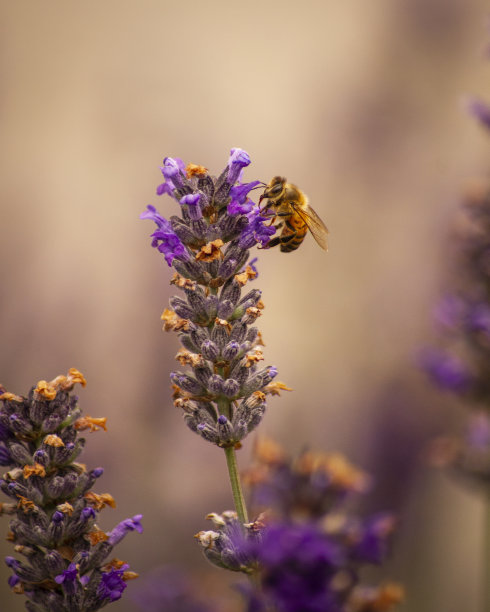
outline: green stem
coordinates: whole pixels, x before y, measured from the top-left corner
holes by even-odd
[[[241,523],[248,523],[248,516],[245,502],[241,486],[236,458],[235,449],[232,447],[227,447],[224,449],[226,458],[234,502],[238,517]]]

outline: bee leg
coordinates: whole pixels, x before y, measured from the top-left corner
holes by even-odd
[[[290,234],[277,236],[271,239],[267,244],[267,248],[273,248],[274,246],[287,244],[296,237],[296,233],[294,232]],[[279,227],[282,225],[281,223]]]
[[[266,247],[262,247],[265,248],[271,248],[281,243],[281,239],[280,237],[276,237],[272,239],[267,243]]]

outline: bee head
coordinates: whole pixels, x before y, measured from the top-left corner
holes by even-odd
[[[279,199],[283,192],[285,187],[286,182],[286,178],[279,176],[275,176],[266,187],[264,191],[259,200],[259,205],[263,198],[274,200]]]

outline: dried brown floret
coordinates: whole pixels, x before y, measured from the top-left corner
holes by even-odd
[[[43,440],[43,443],[49,446],[56,447],[61,447],[65,446],[63,441],[60,437],[55,434],[47,434]]]
[[[35,390],[35,394],[47,400],[53,400],[59,390],[68,391],[72,389],[76,383],[80,383],[82,386],[86,386],[86,381],[82,373],[74,368],[70,368],[67,375],[59,375],[50,382],[43,380],[38,382]]]
[[[107,431],[106,423],[107,419],[106,417],[101,417],[97,418],[88,416],[83,416],[76,420],[74,424],[75,429],[81,431],[89,429],[91,433],[100,429]]]
[[[24,513],[27,513],[36,509],[36,506],[33,501],[26,498],[20,495],[18,495],[19,502],[18,503],[18,507],[23,509]]]
[[[46,380],[42,380],[37,383],[35,390],[35,394],[45,399],[50,400],[54,399],[56,396],[56,389],[50,384]]]
[[[280,396],[280,391],[292,391],[293,389],[289,387],[284,383],[280,381],[273,381],[264,387],[264,392],[271,395],[275,395]]]
[[[108,539],[108,535],[97,527],[95,525],[94,527],[85,537],[89,540],[91,545],[94,546],[99,543],[107,540]]]
[[[109,505],[112,509],[116,507],[116,503],[114,499],[111,494],[105,493],[101,494],[97,494],[92,491],[90,491],[85,494],[85,498],[92,507],[99,511],[105,507]]]
[[[46,472],[44,467],[40,464],[38,463],[33,464],[35,465],[25,465],[23,469],[24,478],[27,479],[31,476],[34,475],[41,477],[45,477],[46,476]]]
[[[170,283],[180,288],[192,290],[195,290],[197,282],[182,276],[177,272],[175,271]]]
[[[264,360],[264,357],[261,350],[257,348],[256,348],[254,353],[250,353],[245,356],[246,361],[244,365],[248,368],[252,366],[262,360]]]
[[[0,387],[0,391],[3,391],[0,396],[0,400],[10,401],[14,401],[19,402],[23,401],[22,397],[12,393],[6,391],[5,392],[3,387]]]
[[[201,261],[210,262],[223,257],[221,250],[220,250],[224,243],[221,239],[217,239],[210,242],[203,246],[196,255],[195,258],[197,261]]]
[[[199,176],[206,175],[208,169],[204,167],[204,166],[191,163],[189,163],[186,167],[186,175],[189,179],[193,177],[194,176]]]
[[[224,319],[216,318],[215,321],[215,325],[219,325],[226,328],[229,334],[230,333],[231,333],[232,326],[231,325],[228,321]]]
[[[254,320],[261,316],[262,314],[259,308],[257,307],[250,307],[246,309],[246,314],[248,315],[249,319],[253,321]]]
[[[65,503],[60,504],[57,506],[57,510],[69,516],[72,516],[74,509],[72,505],[68,502],[63,502]]]
[[[257,273],[251,266],[247,266],[245,270],[245,271],[235,275],[235,280],[237,281],[240,286],[244,286],[248,281],[248,280],[253,279],[257,276]]]
[[[220,535],[219,533],[211,530],[205,531],[203,530],[194,535],[194,538],[198,539],[200,544],[205,548],[209,549],[213,547],[216,540],[219,539]]]
[[[259,332],[261,331],[257,332],[257,336],[254,342],[254,345],[257,346],[266,346],[263,340],[261,332]]]
[[[178,352],[175,357],[175,358],[182,366],[189,365],[193,367],[199,366],[203,364],[203,359],[202,355],[198,354],[192,353],[186,349],[182,348]]]
[[[160,319],[164,322],[163,327],[163,331],[179,331],[181,330],[188,331],[189,321],[178,316],[175,312],[171,310],[166,308],[163,312]]]

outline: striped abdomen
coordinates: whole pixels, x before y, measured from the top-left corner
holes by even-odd
[[[302,243],[306,235],[308,228],[303,219],[297,213],[293,213],[284,219],[284,225],[280,237],[280,248],[281,252],[290,252],[296,250]]]

